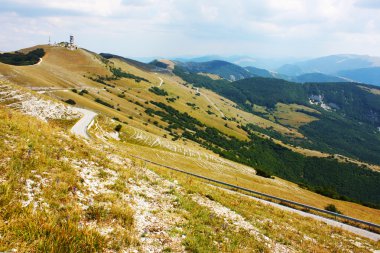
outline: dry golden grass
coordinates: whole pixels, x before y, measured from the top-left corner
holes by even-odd
[[[365,90],[376,95],[380,95],[380,89],[378,88],[370,88],[363,86],[358,86],[361,88],[364,90]]]
[[[173,70],[175,65],[176,64],[172,61],[167,59],[159,59],[159,61],[165,64],[167,64],[169,69]]]
[[[100,85],[83,76],[91,72],[91,73],[101,75],[110,74],[103,64],[98,58],[97,56],[81,49],[73,51],[61,47],[41,46],[36,46],[43,48],[46,53],[41,64],[29,66],[10,66],[2,64],[0,66],[0,72],[10,80],[23,86],[32,87],[72,87],[89,86],[100,87]]]
[[[312,122],[318,120],[318,119],[312,116],[303,113],[296,110],[304,110],[315,113],[319,113],[319,112],[315,110],[302,105],[290,104],[289,105],[281,103],[277,103],[279,104],[276,104],[276,108],[273,114],[273,117],[283,125],[288,125],[295,128],[299,128],[301,126]]]
[[[132,127],[161,137],[168,133],[162,129],[152,124],[146,124],[151,118],[144,113],[145,109],[152,106],[144,103],[151,100],[165,102],[165,97],[158,96],[148,91],[149,87],[156,86],[160,83],[159,76],[165,81],[162,87],[169,93],[169,97],[179,97],[176,102],[168,104],[182,112],[186,112],[208,125],[212,126],[227,134],[235,136],[242,139],[246,139],[246,134],[236,126],[241,124],[252,123],[265,128],[272,127],[276,131],[298,137],[303,137],[296,129],[288,128],[238,109],[234,103],[208,90],[201,89],[201,93],[206,95],[228,118],[236,118],[236,122],[223,120],[219,113],[204,96],[195,96],[195,90],[190,87],[185,87],[182,80],[175,76],[150,73],[129,65],[119,60],[111,60],[113,66],[121,68],[125,71],[148,79],[151,83],[142,82],[138,83],[130,79],[123,79],[111,82],[116,88],[106,87],[110,92],[103,90],[105,86],[90,80],[82,75],[94,74],[105,75],[110,73],[102,61],[95,55],[82,50],[70,51],[63,48],[59,48],[44,46],[47,53],[40,65],[33,66],[17,67],[0,64],[0,72],[12,80],[24,86],[39,86],[76,87],[79,91],[81,86],[87,88],[90,94],[81,96],[70,91],[60,91],[52,93],[47,93],[62,99],[72,98],[76,101],[78,106],[89,108],[111,118],[116,118]],[[279,179],[273,180],[267,180],[256,176],[248,170],[240,171],[216,162],[199,160],[163,149],[147,147],[138,143],[125,143],[125,149],[130,153],[183,169],[198,173],[255,190],[257,190],[322,208],[329,203],[333,203],[345,214],[374,222],[380,223],[380,215],[379,211],[351,203],[333,200],[302,189],[293,184]],[[295,112],[299,117],[294,122],[305,122],[312,119],[299,115],[294,110],[299,107],[289,106],[288,108],[280,107],[282,113],[287,113],[293,116]],[[314,156],[327,156],[327,154],[298,148],[289,147],[298,152]],[[201,152],[208,153],[196,143],[179,141],[178,144],[197,149]],[[121,111],[113,109],[94,102],[95,97],[99,98],[112,104]],[[194,102],[200,109],[194,110],[185,103]],[[121,98],[117,95],[124,91],[126,98]],[[213,111],[215,115],[207,115],[207,110]],[[165,123],[156,118],[160,125],[165,126]],[[135,104],[136,101],[140,102],[145,108]]]
[[[87,106],[91,109],[103,111],[111,117],[116,117],[146,130],[143,123],[148,119],[139,107],[129,103],[128,99],[141,102],[152,100],[166,102],[164,97],[159,97],[147,91],[149,87],[156,86],[160,83],[159,76],[165,80],[162,87],[170,93],[170,97],[180,97],[176,102],[171,104],[176,109],[187,112],[194,117],[223,132],[242,139],[246,139],[246,133],[237,127],[240,124],[249,122],[264,127],[272,127],[279,132],[292,134],[300,136],[297,132],[240,110],[230,101],[226,100],[222,101],[221,97],[210,91],[202,90],[217,107],[229,118],[236,118],[237,122],[226,121],[222,119],[220,113],[202,96],[194,96],[196,91],[179,84],[183,82],[177,77],[146,72],[117,59],[111,59],[109,64],[115,67],[120,68],[129,73],[148,79],[151,83],[142,82],[138,83],[131,79],[123,79],[111,82],[116,88],[106,87],[113,94],[103,91],[104,86],[89,79],[84,76],[110,75],[110,72],[98,56],[83,50],[76,50],[72,51],[59,47],[42,46],[47,53],[43,58],[43,62],[39,65],[19,67],[0,64],[0,72],[10,80],[23,86],[36,87],[56,87],[86,89],[94,95],[107,101],[112,100],[115,106],[120,105],[121,112],[97,106],[93,103],[79,99],[75,94],[59,92],[55,94],[65,100],[69,98],[80,101],[80,106]],[[200,109],[195,111],[185,104],[189,102],[196,103]],[[126,96],[126,100],[117,97],[122,91]],[[216,115],[208,115],[207,110],[213,111]],[[155,129],[155,133],[159,133],[160,129]],[[133,120],[129,120],[129,116],[133,116]],[[86,96],[91,100],[95,98]],[[229,127],[224,127],[226,122]]]
[[[149,166],[156,172],[171,180],[176,179],[186,188],[189,193],[195,192],[213,199],[218,202],[242,215],[253,224],[261,231],[277,242],[285,245],[297,251],[304,252],[344,252],[348,250],[355,252],[368,252],[369,248],[380,248],[380,242],[374,242],[357,236],[333,227],[328,226],[321,222],[284,211],[278,209],[253,200],[248,197],[219,189],[208,185],[200,180],[192,178],[180,173],[171,171],[157,166]],[[366,244],[368,248],[361,247]]]
[[[226,161],[226,164],[210,159],[201,159],[176,152],[170,152],[163,148],[152,148],[147,146],[108,140],[102,147],[103,141],[95,140],[88,145],[79,139],[65,135],[63,122],[43,123],[0,106],[0,214],[0,251],[7,251],[14,248],[21,252],[87,252],[116,251],[134,246],[138,248],[133,227],[133,204],[127,205],[121,196],[130,192],[124,185],[129,178],[135,176],[123,166],[118,166],[107,159],[107,154],[118,154],[122,157],[133,154],[245,187],[283,196],[300,194],[307,201],[324,202],[324,198],[299,188],[295,185],[279,179],[272,180],[258,177],[247,167]],[[314,221],[277,210],[240,196],[226,193],[204,185],[188,177],[169,172],[165,169],[153,168],[170,179],[178,179],[185,190],[185,194],[173,190],[177,197],[175,202],[179,210],[185,210],[186,223],[181,224],[181,233],[187,234],[183,242],[188,251],[211,252],[232,252],[251,251],[272,252],[266,245],[244,231],[237,233],[235,228],[226,224],[224,219],[216,216],[209,210],[195,203],[188,194],[196,193],[210,197],[241,215],[258,228],[259,232],[271,238],[274,242],[282,244],[300,251],[304,250],[316,252],[343,251],[350,249],[356,252],[369,251],[354,245],[359,241],[364,247],[377,248],[377,244],[354,236]],[[103,167],[119,172],[119,178],[109,187],[114,193],[97,195],[89,209],[82,210],[72,190],[86,192],[82,178],[78,176],[77,171],[68,163],[67,159],[92,161]],[[20,203],[25,186],[25,179],[37,180],[36,175],[41,175],[48,180],[48,184],[41,188],[41,203],[48,203],[48,208],[41,205],[34,210],[31,206],[23,208]],[[91,226],[82,226],[83,222],[94,222],[98,225],[107,227],[111,224],[120,229],[111,234],[111,237],[102,235]],[[73,94],[78,102],[93,107],[99,106],[101,113],[106,109],[92,101],[92,95],[81,96]],[[361,206],[357,207],[351,203],[338,202],[325,198],[326,203],[333,203],[347,215],[345,207],[360,210]],[[111,131],[118,123],[101,116],[98,122],[105,131]],[[372,208],[363,209],[363,213],[369,214],[369,220],[379,217],[379,213],[371,213]],[[109,175],[101,169],[98,176],[106,180]],[[137,163],[145,167],[143,162],[132,161],[137,172],[140,168]],[[196,144],[187,142],[188,147],[197,148]],[[114,115],[115,110],[109,109],[109,114]],[[213,155],[209,151],[198,149],[200,151]],[[124,125],[122,131],[131,129]],[[97,133],[98,130],[92,129],[91,134]],[[110,209],[103,204],[110,203]],[[62,94],[71,94],[71,90]]]
[[[122,207],[117,203],[122,203],[120,197],[116,193],[106,199],[94,201],[95,206],[106,201],[113,206],[109,209],[83,209],[75,192],[81,192],[86,195],[87,190],[77,172],[67,161],[71,159],[93,161],[103,166],[114,166],[107,162],[105,154],[100,151],[92,149],[80,140],[67,136],[64,132],[65,130],[55,123],[45,123],[0,106],[0,229],[0,251],[8,251],[15,248],[19,252],[98,252],[111,249],[115,250],[135,244],[133,223],[133,212],[124,202]],[[86,226],[91,222],[96,222],[97,226],[115,226],[115,232],[118,231],[118,238],[111,238],[100,234],[96,227]],[[30,205],[22,201],[30,201]],[[127,175],[123,180],[129,179]],[[91,210],[93,215],[88,215]],[[119,229],[120,225],[124,229]],[[112,167],[114,169],[123,169]]]
[[[140,157],[165,165],[170,166],[225,182],[272,195],[320,208],[322,209],[329,204],[333,204],[346,215],[376,223],[380,223],[380,210],[374,209],[350,202],[342,201],[329,198],[304,189],[293,183],[277,178],[274,180],[256,176],[253,170],[246,166],[238,165],[234,166],[232,162],[224,164],[217,160],[194,157],[182,153],[170,151],[159,147],[153,148],[142,143],[132,142],[129,141],[121,143],[117,142],[114,144],[119,146],[118,150],[123,150],[125,156],[132,155]],[[99,123],[106,125],[110,123],[114,126],[108,126],[108,129],[112,129],[117,124],[103,121]],[[122,133],[121,138],[128,141],[124,138]],[[130,134],[127,129],[126,134]],[[202,149],[198,149],[202,153]],[[206,151],[206,153],[213,155]]]

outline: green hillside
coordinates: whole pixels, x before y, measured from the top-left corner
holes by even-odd
[[[369,92],[358,85],[353,83],[328,83],[324,84],[314,83],[298,84],[278,79],[264,78],[250,78],[227,84],[222,80],[216,80],[203,76],[187,73],[182,69],[177,67],[174,72],[188,82],[200,87],[204,87],[213,90],[237,103],[242,109],[269,119],[278,103],[302,105],[318,111],[318,114],[309,111],[298,110],[302,113],[319,119],[299,127],[299,131],[307,137],[307,139],[294,138],[282,135],[268,129],[255,129],[292,144],[331,153],[337,153],[380,165],[380,135],[377,128],[380,124],[380,102],[379,95]],[[330,106],[330,110],[325,110],[319,105],[309,103],[309,97],[323,97],[323,103]],[[253,105],[264,106],[266,112],[256,111]],[[285,124],[274,118],[275,122],[291,128],[295,126]]]
[[[215,74],[227,80],[233,81],[251,77],[256,76],[244,68],[232,63],[224,61],[218,60],[212,60],[214,61],[202,62],[176,62],[176,66],[177,65],[188,71],[192,73],[203,73],[201,72]]]
[[[361,168],[355,164],[338,162],[334,159],[308,157],[298,154],[271,141],[252,134],[250,134],[250,141],[243,141],[222,133],[216,129],[208,126],[193,118],[185,113],[181,113],[170,106],[164,104],[151,101],[159,110],[146,109],[146,112],[151,116],[156,115],[169,124],[167,128],[170,132],[174,129],[179,129],[183,131],[181,137],[200,143],[201,145],[230,160],[245,164],[256,168],[258,175],[269,177],[275,175],[290,181],[295,182],[321,194],[331,197],[345,200],[349,200],[374,206],[380,206],[380,196],[376,193],[380,191],[380,186],[378,183],[380,179],[380,173],[372,171],[368,169]],[[249,129],[245,131],[250,132]]]

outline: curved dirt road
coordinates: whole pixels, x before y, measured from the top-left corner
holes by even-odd
[[[86,138],[84,139],[88,139],[90,138],[87,132],[87,130],[90,126],[90,125],[97,114],[98,113],[96,113],[92,111],[80,108],[76,108],[76,110],[77,110],[83,114],[83,117],[72,127],[71,132],[72,133],[79,136]]]
[[[158,87],[161,87],[163,83],[163,79],[160,77],[157,78],[160,80],[160,83]]]

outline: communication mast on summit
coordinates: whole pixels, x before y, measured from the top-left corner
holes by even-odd
[[[70,38],[68,47],[70,50],[74,50],[78,48],[77,47],[74,43],[74,36],[72,35],[70,35]]]

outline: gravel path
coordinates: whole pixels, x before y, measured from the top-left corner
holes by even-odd
[[[76,108],[77,111],[81,112],[84,116],[72,127],[71,131],[73,134],[81,136],[87,139],[89,139],[89,134],[88,136],[87,130],[90,126],[90,125],[97,114],[95,112],[80,108]]]
[[[160,83],[158,87],[161,87],[163,83],[163,79],[160,77],[157,78],[160,79]]]
[[[208,101],[220,114],[223,119],[225,116],[223,112],[219,109],[213,101],[211,101],[211,100],[206,94],[202,93],[200,93],[199,88],[197,88],[197,92],[198,92],[204,96]]]

